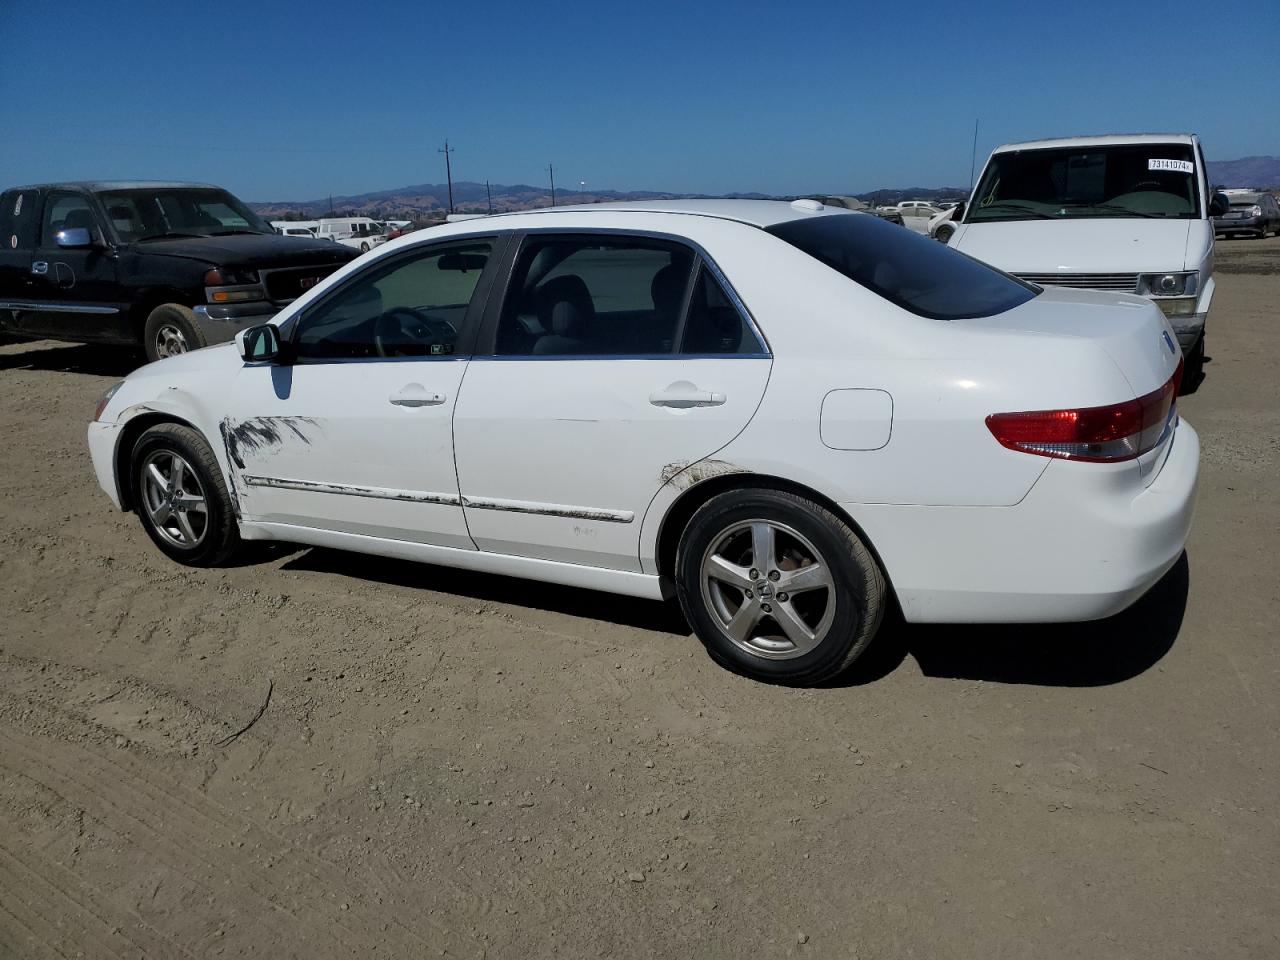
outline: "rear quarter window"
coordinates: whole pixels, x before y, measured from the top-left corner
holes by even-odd
[[[11,190],[0,196],[0,249],[9,250],[28,250],[34,248],[36,241],[39,196],[36,190]]]
[[[942,244],[874,216],[849,212],[795,220],[769,227],[767,231],[886,300],[917,315],[935,320],[954,320],[992,316],[1021,305],[1034,297],[1038,289]]]

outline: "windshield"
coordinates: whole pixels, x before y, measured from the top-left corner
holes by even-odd
[[[163,236],[215,236],[239,233],[272,234],[276,232],[269,225],[228,192],[212,188],[140,188],[99,193],[99,197],[116,232],[123,243]]]
[[[767,228],[769,232],[878,295],[911,312],[930,319],[951,320],[985,317],[1005,312],[1035,297],[1036,289],[989,266],[912,231],[872,215],[848,213],[793,220]]]
[[[1012,151],[993,155],[979,183],[966,222],[1111,217],[1194,219],[1201,215],[1192,145],[1151,143]]]
[[[1260,195],[1229,195],[1229,205],[1233,207],[1249,207],[1260,203]]]

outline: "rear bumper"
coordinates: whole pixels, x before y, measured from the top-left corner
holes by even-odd
[[[194,307],[195,320],[209,345],[231,341],[240,330],[266,323],[274,317],[278,311],[268,303],[258,302],[254,303],[229,305],[202,304]]]
[[[88,425],[88,444],[95,475],[99,485],[118,509],[123,509],[121,496],[115,472],[115,453],[121,429],[118,424],[93,421]]]
[[[1024,500],[1013,507],[945,507],[844,504],[878,550],[908,622],[1066,622],[1099,619],[1121,612],[1142,596],[1179,560],[1189,534],[1197,489],[1200,443],[1195,429],[1181,421],[1160,474],[1144,489],[1137,462],[1107,465],[1053,461]]]
[[[1228,220],[1215,218],[1214,225],[1215,234],[1220,236],[1241,233],[1260,235],[1267,229],[1267,219],[1262,217],[1251,217],[1245,218]]]

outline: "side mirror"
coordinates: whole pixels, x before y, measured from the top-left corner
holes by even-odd
[[[1229,209],[1229,198],[1223,193],[1217,192],[1211,195],[1209,210],[1210,217],[1220,217],[1225,215]]]
[[[281,344],[278,328],[272,324],[263,324],[243,330],[236,334],[235,340],[239,353],[244,361],[253,363],[277,361],[281,353]]]
[[[93,245],[91,231],[86,228],[71,228],[58,231],[55,238],[58,248],[88,248]]]

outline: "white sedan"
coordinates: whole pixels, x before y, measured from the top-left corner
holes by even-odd
[[[758,679],[807,685],[835,675],[865,651],[894,599],[908,622],[1068,621],[1108,617],[1134,602],[1180,558],[1191,522],[1199,459],[1198,435],[1175,410],[1182,358],[1163,314],[1148,301],[1131,295],[1037,288],[880,219],[805,201],[659,201],[497,215],[422,231],[389,243],[332,274],[267,325],[240,332],[235,341],[144,366],[104,396],[88,434],[99,483],[119,508],[136,511],[155,545],[180,564],[217,565],[248,539],[318,545],[651,598],[678,597],[694,631],[718,663]]]

